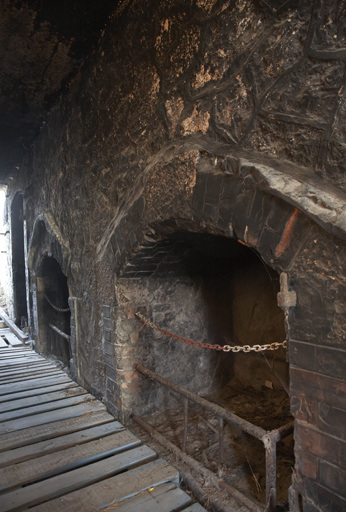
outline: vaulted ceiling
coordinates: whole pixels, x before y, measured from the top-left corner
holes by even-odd
[[[39,130],[47,113],[57,99],[67,89],[70,79],[91,50],[97,43],[99,36],[118,0],[0,0],[0,183],[6,183],[10,176],[14,176],[25,152],[29,149]]]

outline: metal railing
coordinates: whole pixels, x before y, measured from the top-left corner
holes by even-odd
[[[223,462],[224,428],[224,420],[231,424],[236,426],[259,440],[263,443],[265,451],[266,469],[266,497],[265,512],[275,512],[276,508],[276,443],[293,432],[293,421],[277,429],[269,431],[255,425],[216,404],[213,403],[173,383],[167,379],[159,375],[140,364],[136,364],[135,369],[142,374],[158,382],[178,394],[184,397],[184,424],[182,448],[182,453],[186,452],[188,421],[188,401],[194,403],[206,409],[219,418],[219,428],[217,429],[219,438],[219,454],[220,468]],[[257,503],[251,500],[237,490],[234,492],[229,492],[237,499],[248,506],[251,510],[259,510]],[[239,495],[243,495],[243,499],[239,499]]]

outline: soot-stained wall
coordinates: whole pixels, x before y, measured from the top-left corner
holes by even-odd
[[[57,253],[78,311],[76,353],[72,354],[79,381],[99,397],[103,398],[114,412],[122,412],[116,345],[128,339],[131,344],[131,359],[135,352],[138,323],[131,308],[124,308],[115,293],[118,276],[141,246],[177,230],[204,232],[238,239],[253,248],[272,269],[289,274],[289,284],[297,292],[297,306],[289,310],[286,321],[291,380],[291,402],[296,421],[296,463],[290,500],[292,511],[340,511],[346,509],[346,495],[343,485],[346,468],[344,422],[346,412],[345,355],[345,196],[345,133],[343,120],[346,104],[344,91],[346,50],[345,7],[339,0],[294,1],[230,0],[162,1],[126,1],[114,14],[93,53],[72,82],[68,93],[52,111],[23,170],[24,180],[11,188],[23,187],[31,273],[47,249],[41,248],[35,226],[41,215],[56,241],[50,255]],[[128,391],[135,392],[139,384],[127,357],[122,370],[129,364]],[[30,247],[39,256],[30,258]]]

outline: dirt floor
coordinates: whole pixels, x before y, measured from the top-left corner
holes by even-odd
[[[262,442],[234,427],[225,422],[224,431],[224,462],[220,468],[222,478],[247,495],[265,504],[265,454]],[[242,387],[237,382],[233,382],[216,395],[203,397],[218,404],[250,422],[267,430],[272,430],[293,421],[289,411],[289,398],[285,391],[264,388],[260,391]],[[189,405],[189,422],[187,442],[187,453],[192,456],[216,474],[219,467],[219,446],[217,430],[219,420],[210,413],[195,406]],[[277,504],[284,506],[287,502],[287,492],[291,482],[291,477],[294,464],[293,447],[293,436],[291,435],[277,444]],[[143,418],[159,432],[181,449],[183,437],[183,407],[177,403],[177,408],[171,409],[164,413],[158,413],[148,418]]]

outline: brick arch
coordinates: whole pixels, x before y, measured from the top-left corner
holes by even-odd
[[[39,268],[43,258],[47,254],[52,255],[59,263],[65,274],[67,271],[70,258],[70,249],[68,241],[64,240],[59,230],[52,217],[48,214],[42,214],[37,217],[35,221],[33,231],[28,246],[28,267],[33,273]]]

